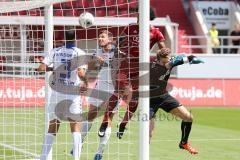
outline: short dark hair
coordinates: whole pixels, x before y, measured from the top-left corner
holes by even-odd
[[[73,30],[67,30],[69,31],[65,31],[65,39],[68,43],[68,41],[72,41],[75,40],[75,31]]]
[[[216,23],[212,23],[212,26],[216,26]]]
[[[163,48],[157,51],[157,60],[161,60],[159,59],[164,58],[171,54],[171,49],[169,48]]]

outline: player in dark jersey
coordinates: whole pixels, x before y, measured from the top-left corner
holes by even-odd
[[[119,69],[117,72],[116,77],[115,90],[116,90],[115,94],[110,97],[108,109],[104,115],[103,121],[99,130],[99,136],[104,136],[105,131],[109,124],[109,120],[113,119],[113,109],[118,103],[119,96],[126,100],[127,105],[127,110],[122,121],[119,125],[119,131],[117,132],[117,136],[120,140],[122,138],[125,128],[128,122],[131,118],[136,110],[138,105],[138,101],[139,73],[139,23],[134,23],[136,24],[131,24],[125,28],[121,34],[118,48],[118,53],[115,58],[121,61]],[[151,26],[150,29],[150,49],[157,43],[159,48],[164,48],[165,44],[164,43],[165,39],[163,35],[158,28]],[[153,9],[150,9],[150,20],[155,20],[155,15]]]
[[[154,127],[154,119],[155,115],[159,108],[163,109],[163,110],[172,114],[177,117],[181,118],[182,120],[181,128],[182,134],[181,140],[179,144],[179,147],[188,151],[192,154],[198,154],[197,150],[190,146],[188,142],[188,138],[190,133],[193,119],[193,117],[189,111],[177,100],[168,93],[167,88],[168,79],[169,79],[172,68],[185,63],[195,64],[202,63],[202,61],[196,57],[192,55],[188,56],[183,55],[179,55],[171,59],[170,55],[171,53],[170,48],[162,48],[157,53],[157,61],[150,63],[150,119],[150,130],[149,135],[151,139]]]

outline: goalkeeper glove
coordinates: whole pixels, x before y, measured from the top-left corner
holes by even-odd
[[[188,55],[189,64],[195,64],[204,63],[204,61],[195,56],[191,55],[189,57]]]
[[[172,57],[172,59],[170,61],[170,65],[173,67],[186,63],[190,62],[188,63],[190,64],[195,64],[204,63],[204,61],[195,56],[191,55],[190,56],[182,55],[178,55],[174,57]]]
[[[171,66],[173,67],[183,64],[185,64],[183,63],[188,61],[188,57],[187,57],[184,55],[178,55],[176,56],[171,58],[170,63]]]

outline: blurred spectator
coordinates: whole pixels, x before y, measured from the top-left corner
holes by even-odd
[[[235,27],[235,28],[231,33],[230,35],[233,36],[240,36],[240,24],[236,24]],[[233,39],[232,37],[232,42],[233,46],[238,46],[239,48],[240,44],[240,37],[234,37]],[[232,48],[230,51],[230,53],[235,54],[239,53],[238,52],[238,48]]]
[[[213,53],[218,53],[218,48],[217,48],[220,44],[220,42],[218,38],[218,31],[216,27],[216,23],[212,23],[212,26],[209,31],[209,34],[211,38],[211,45]]]

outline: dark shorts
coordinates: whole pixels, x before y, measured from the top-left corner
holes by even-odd
[[[150,98],[150,119],[154,117],[160,107],[162,109],[166,112],[170,112],[171,110],[180,106],[182,106],[182,105],[178,100],[173,97],[168,93],[166,93],[158,97]]]

